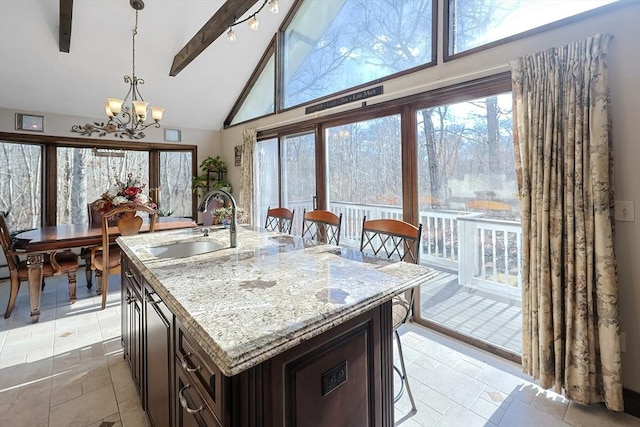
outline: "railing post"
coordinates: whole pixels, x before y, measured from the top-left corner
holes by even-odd
[[[477,214],[457,216],[458,246],[458,267],[459,281],[460,285],[467,286],[472,284],[472,281],[477,269],[477,247],[476,224],[469,220]]]

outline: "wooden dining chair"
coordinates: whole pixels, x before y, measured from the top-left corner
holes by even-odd
[[[268,207],[265,223],[265,229],[272,231],[276,231],[290,234],[291,232],[295,210],[291,210],[282,207],[278,208],[272,208]]]
[[[7,262],[10,275],[10,292],[7,306],[4,317],[8,318],[13,311],[21,282],[28,281],[29,271],[26,260],[20,260],[20,255],[25,255],[25,252],[18,251],[13,248],[13,244],[9,230],[4,218],[4,215],[0,215],[0,242]],[[45,258],[42,269],[42,280],[41,287],[44,288],[44,278],[59,275],[63,273],[67,274],[68,280],[70,303],[76,302],[76,274],[78,267],[78,257],[70,251],[66,251],[61,253],[53,253],[53,255],[45,255]]]
[[[139,233],[143,223],[143,217],[135,215],[140,212],[144,212],[149,214],[149,231],[154,232],[157,218],[157,211],[145,205],[133,204],[126,204],[117,207],[108,212],[104,213],[101,219],[102,235],[102,242],[100,246],[91,249],[91,269],[95,271],[97,287],[96,291],[98,295],[102,294],[102,309],[106,308],[106,303],[108,291],[108,283],[110,275],[120,273],[121,253],[120,248],[116,245],[110,245],[111,238],[117,235],[124,236],[135,235]],[[116,226],[109,226],[110,218],[117,217]]]
[[[377,219],[366,221],[366,215],[363,219],[360,248],[362,252],[371,253],[380,257],[419,264],[421,234],[422,230],[422,223],[417,227],[404,221],[392,219]],[[392,313],[393,331],[395,335],[398,348],[401,371],[394,365],[394,369],[401,376],[401,387],[393,400],[397,402],[406,387],[412,406],[412,413],[418,412],[411,391],[404,361],[401,342],[398,329],[410,319],[412,312],[415,288],[411,288],[408,300],[403,294],[392,298]]]
[[[87,216],[88,222],[91,227],[101,227],[101,221],[102,215],[99,210],[98,204],[102,201],[102,197],[90,203],[87,203]],[[84,259],[85,265],[85,274],[87,286],[88,290],[92,288],[92,281],[93,271],[91,268],[91,251],[92,247],[83,247],[80,252],[80,256]]]
[[[303,225],[301,237],[316,241],[330,244],[339,245],[342,216],[341,212],[339,216],[328,210],[320,210],[306,211],[306,208],[303,212]]]

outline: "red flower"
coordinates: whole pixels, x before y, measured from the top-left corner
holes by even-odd
[[[135,187],[128,187],[123,190],[123,193],[127,198],[132,199],[139,193],[141,192],[141,188]]]

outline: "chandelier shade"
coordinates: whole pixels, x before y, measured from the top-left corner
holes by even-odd
[[[96,122],[83,125],[74,125],[71,130],[86,136],[91,136],[96,132],[101,137],[112,135],[120,138],[141,139],[145,137],[144,130],[151,126],[159,128],[165,109],[158,106],[149,106],[149,102],[145,101],[140,92],[139,87],[145,83],[144,79],[136,76],[135,63],[135,42],[138,26],[138,12],[144,8],[144,2],[140,0],[130,0],[130,5],[135,11],[135,24],[132,37],[132,76],[124,75],[124,82],[130,86],[123,100],[119,98],[108,98],[104,106],[105,115],[110,119],[105,123]],[[151,110],[151,121],[147,122],[148,110]],[[131,105],[126,104],[130,99]]]

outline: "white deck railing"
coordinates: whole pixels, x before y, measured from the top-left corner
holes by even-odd
[[[482,213],[473,212],[428,210],[420,212],[420,221],[423,225],[421,248],[421,263],[431,266],[457,271],[461,285],[518,300],[521,300],[521,227],[519,222],[489,219]],[[363,217],[372,218],[387,218],[402,219],[402,209],[396,206],[376,205],[363,205],[331,202],[331,209],[334,213],[343,215],[340,240],[341,245],[359,247]],[[311,201],[291,204],[290,208],[295,208],[302,218],[303,209],[311,210]]]

